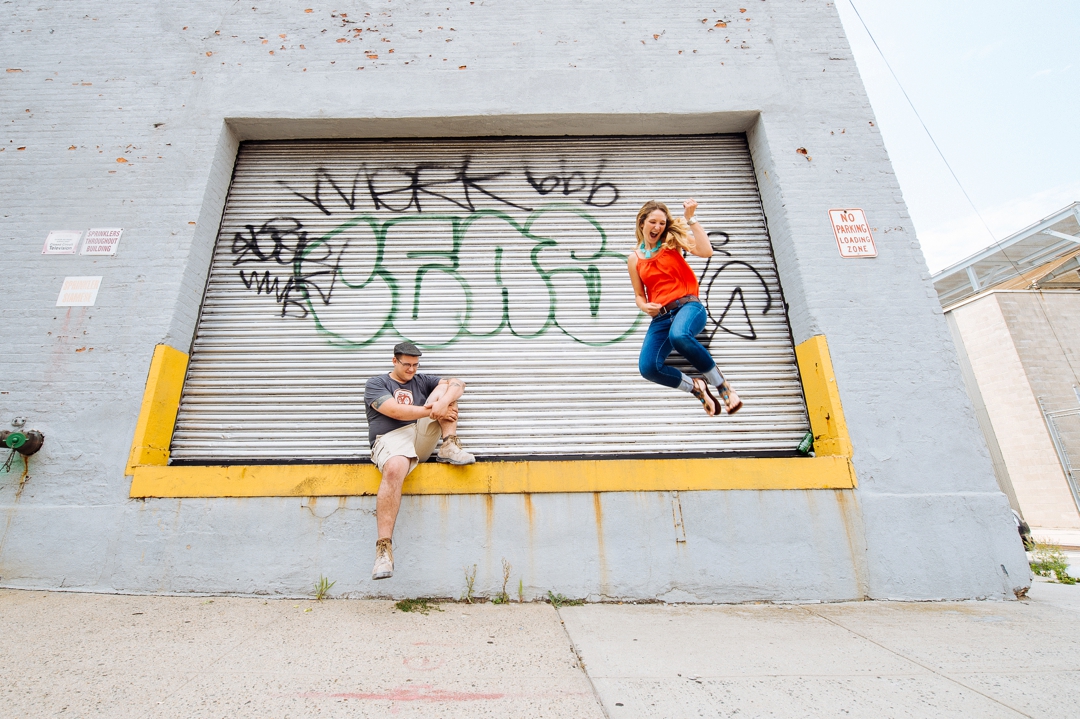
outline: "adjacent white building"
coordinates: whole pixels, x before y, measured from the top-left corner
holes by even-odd
[[[1077,340],[1080,314],[1080,203],[1075,203],[933,276],[958,348],[967,386],[992,456],[999,485],[1032,528],[1033,537],[1068,546],[1080,546],[1080,345]]]

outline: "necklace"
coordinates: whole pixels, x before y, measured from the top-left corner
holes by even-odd
[[[647,249],[646,245],[644,241],[642,241],[638,249],[644,257],[644,259],[650,259],[658,252],[662,249],[662,245],[659,243],[651,249]]]

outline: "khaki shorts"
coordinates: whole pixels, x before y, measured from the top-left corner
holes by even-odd
[[[381,472],[385,463],[393,456],[404,456],[410,460],[409,474],[419,463],[428,459],[433,452],[441,436],[441,428],[438,421],[427,418],[420,418],[416,423],[401,427],[386,434],[377,436],[372,448],[371,461],[376,464]]]

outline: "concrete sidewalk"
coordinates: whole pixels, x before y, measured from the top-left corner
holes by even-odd
[[[396,611],[390,601],[146,597],[3,590],[0,595],[0,711],[2,717],[372,717],[389,715],[437,717],[820,717],[841,715],[875,717],[1072,717],[1080,715],[1080,588],[1037,583],[1025,602],[867,603],[820,605],[592,605],[554,609],[545,603],[507,606],[448,604],[426,615]]]

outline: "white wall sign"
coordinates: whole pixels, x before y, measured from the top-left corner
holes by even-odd
[[[59,230],[55,230],[48,233],[42,252],[42,254],[75,254],[77,250],[79,241],[83,235],[82,231]]]
[[[93,306],[96,301],[102,278],[101,276],[84,276],[80,277],[66,277],[57,300],[56,306]]]
[[[832,209],[829,213],[840,254],[843,258],[861,258],[877,256],[875,243],[863,210],[859,209]]]
[[[115,255],[122,232],[122,228],[99,228],[87,230],[81,253],[83,255]]]

